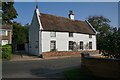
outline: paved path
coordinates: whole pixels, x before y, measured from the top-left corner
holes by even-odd
[[[72,57],[68,57],[60,58],[56,59],[58,58],[50,59],[35,60],[19,61],[13,61],[3,62],[3,78],[40,78],[38,77],[43,78],[64,78],[63,74],[61,73],[65,70],[68,70],[80,67],[80,56],[74,56]]]

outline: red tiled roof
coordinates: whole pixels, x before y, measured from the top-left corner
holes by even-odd
[[[67,18],[57,16],[53,15],[46,14],[40,13],[40,17],[43,29],[43,30],[50,31],[57,31],[72,32],[78,33],[89,34],[95,34],[95,33],[87,23],[83,21],[77,20],[71,20]]]

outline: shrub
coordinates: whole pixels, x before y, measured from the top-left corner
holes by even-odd
[[[2,59],[5,60],[10,60],[12,57],[12,46],[10,45],[5,45],[1,47],[2,51]]]
[[[59,50],[55,49],[51,49],[50,52],[57,52]]]

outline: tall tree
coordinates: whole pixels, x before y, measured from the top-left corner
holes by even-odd
[[[2,5],[2,23],[5,24],[12,24],[12,23],[11,19],[12,20],[15,18],[17,18],[17,14],[18,15],[16,10],[13,5],[14,5],[14,2],[3,2]]]
[[[0,0],[0,24],[2,24],[2,10],[1,12],[2,6],[2,2]]]
[[[26,38],[26,42],[29,42],[29,35],[28,37],[29,33],[29,28],[30,26],[28,22],[27,24],[23,26],[25,31]]]
[[[103,44],[105,39],[104,39],[106,35],[110,33],[111,29],[110,25],[109,24],[110,20],[102,16],[91,16],[93,17],[89,16],[88,19],[88,20],[98,33],[97,36],[97,49],[101,50],[100,51],[104,50],[104,45],[106,44]]]
[[[105,51],[107,52],[115,58],[120,58],[120,29],[114,28],[113,28],[111,33],[108,34],[105,38],[105,42],[103,43],[107,44],[105,46]]]
[[[13,46],[13,50],[14,52],[17,48],[17,44],[18,45],[20,44],[25,45],[26,41],[26,35],[24,27],[19,23],[15,22],[13,22],[13,31],[12,40]]]

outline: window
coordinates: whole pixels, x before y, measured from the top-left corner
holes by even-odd
[[[73,33],[71,32],[69,32],[69,37],[73,37]]]
[[[89,49],[92,49],[92,42],[89,42]]]
[[[69,41],[69,50],[73,50],[73,41]]]
[[[0,35],[3,36],[7,36],[7,30],[0,30]]]
[[[56,41],[51,41],[50,43],[50,47],[51,51],[55,50],[56,48]]]
[[[83,41],[80,41],[80,49],[83,50]]]
[[[89,34],[89,38],[92,38],[92,36],[93,35]]]
[[[2,45],[4,45],[8,44],[8,40],[2,40]]]
[[[52,37],[56,37],[56,32],[50,32],[50,36]]]

